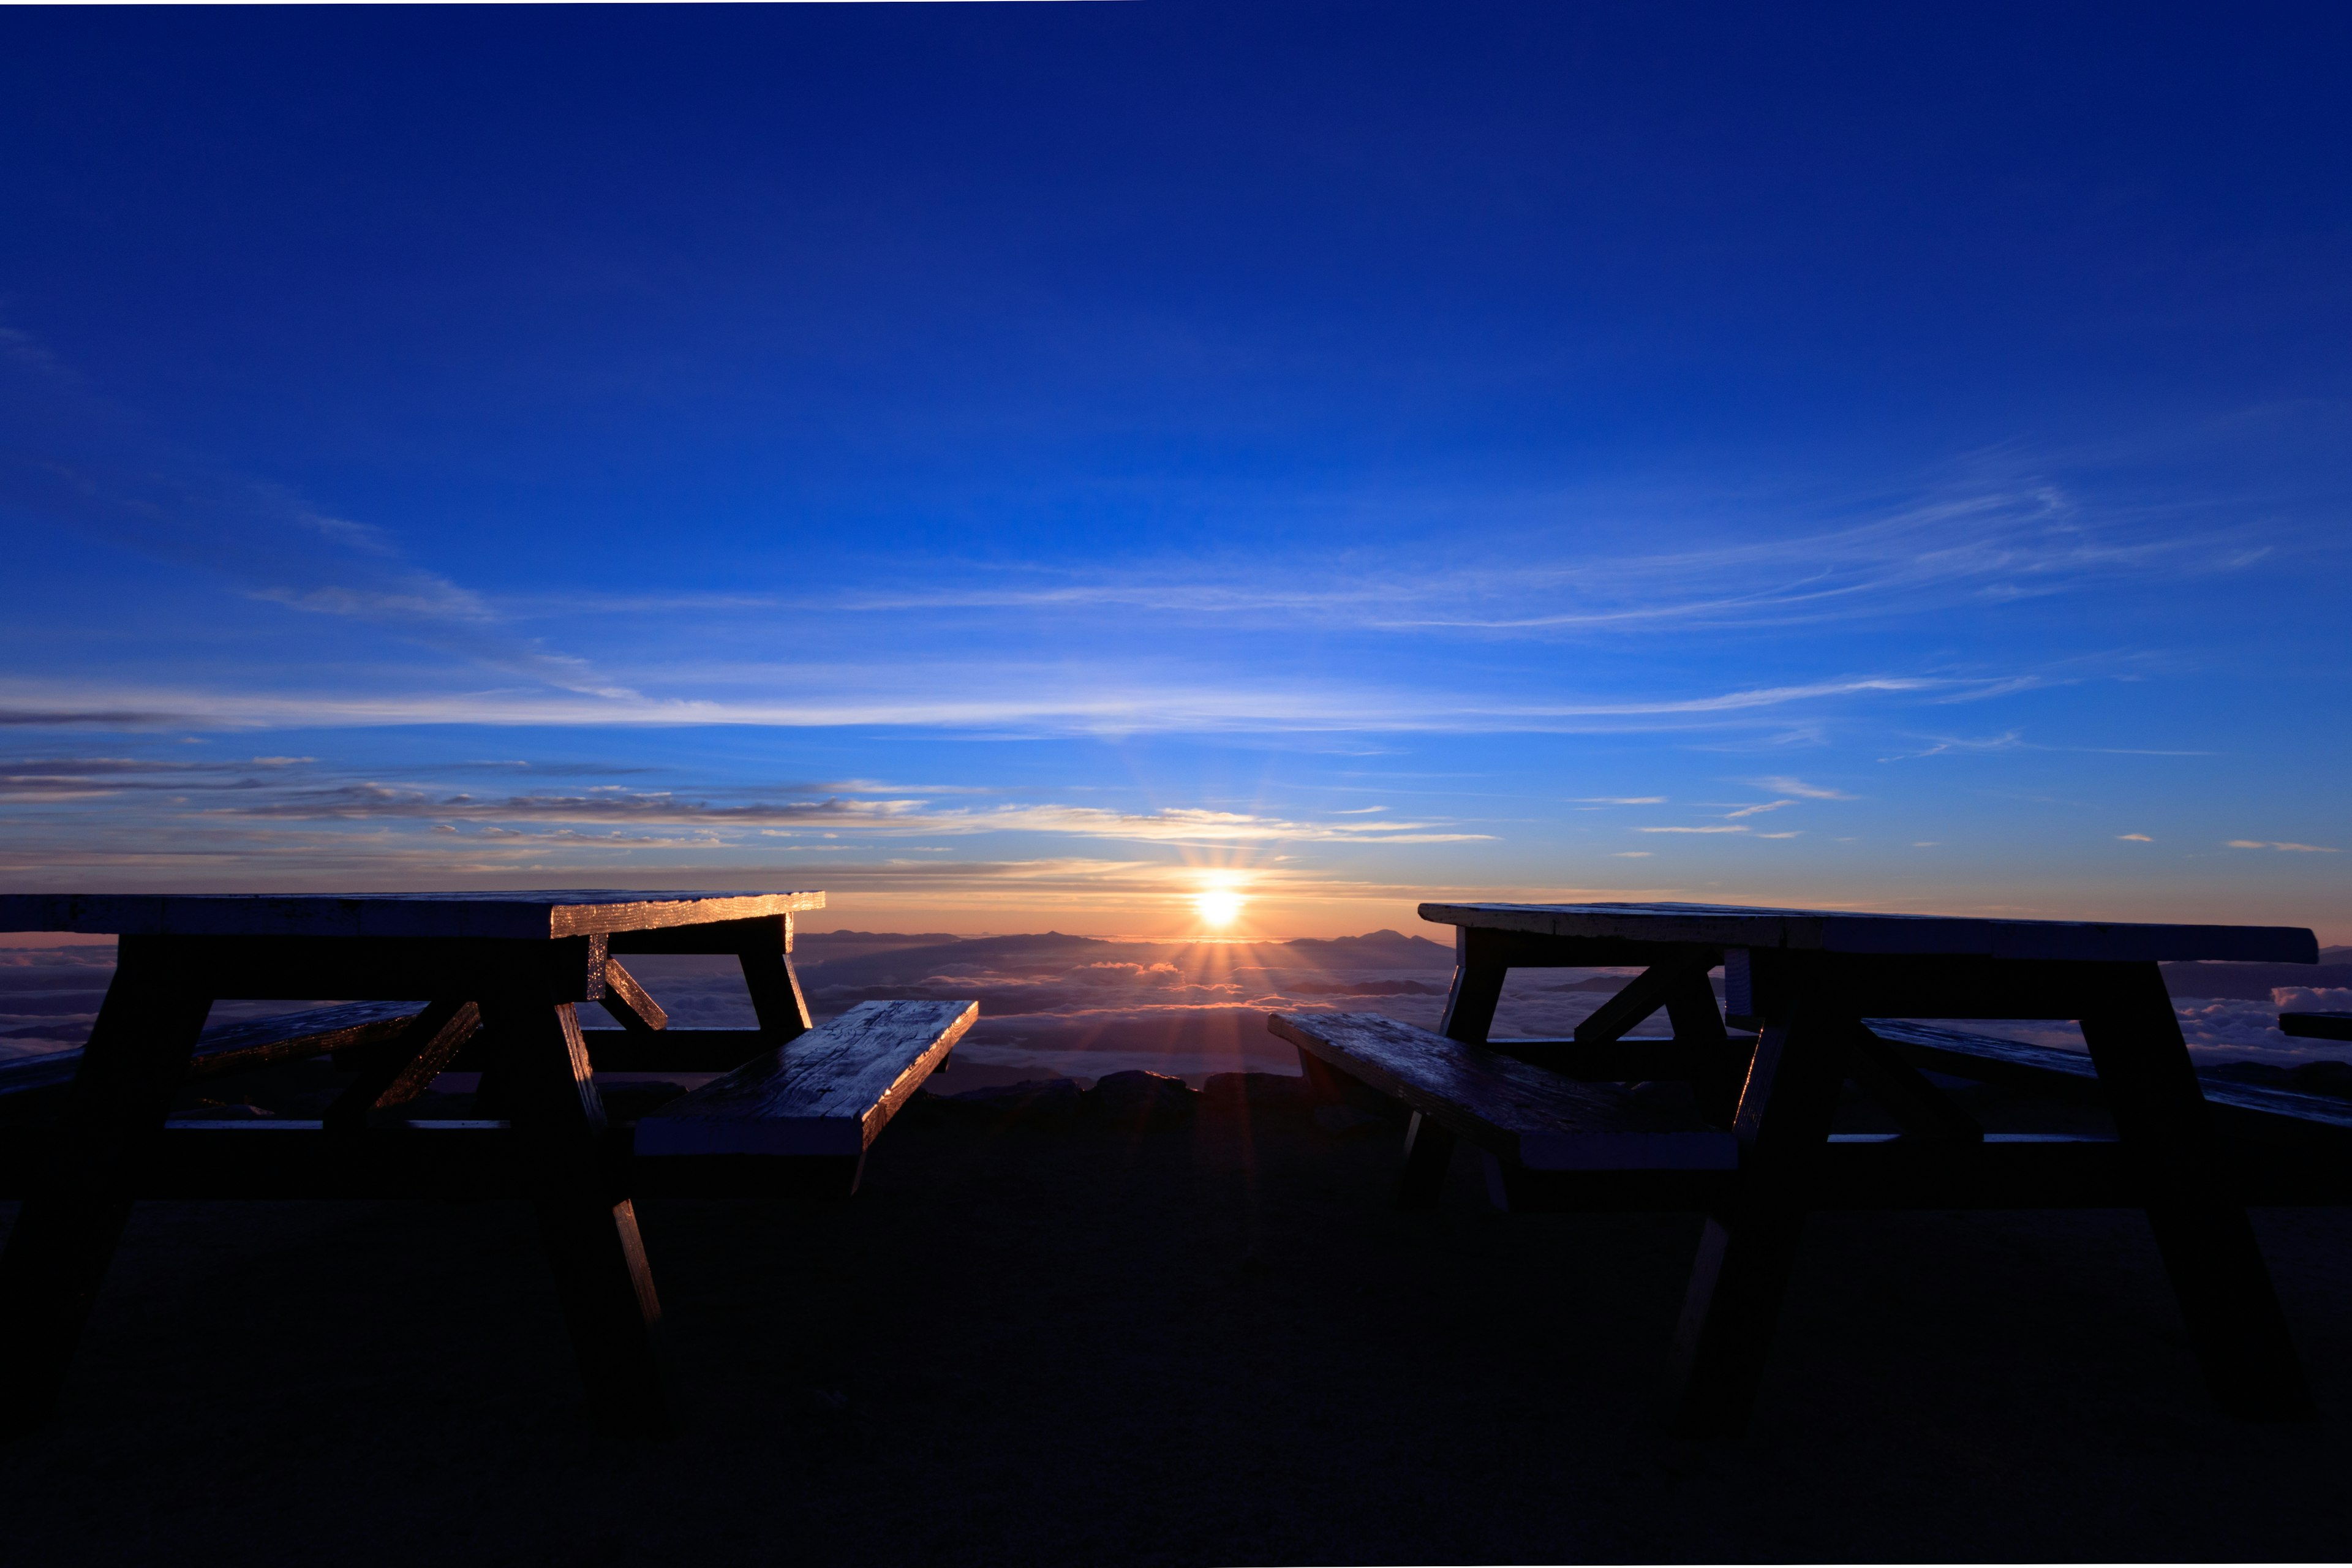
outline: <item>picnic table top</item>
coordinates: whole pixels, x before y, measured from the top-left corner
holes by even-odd
[[[773,916],[825,907],[824,891],[743,892],[562,889],[540,891],[376,893],[339,896],[20,894],[0,896],[0,931],[59,931],[148,935],[300,936],[546,939],[676,927]]]
[[[1599,938],[1746,949],[1784,949],[1860,954],[1980,957],[2103,962],[2222,961],[2316,963],[2319,953],[2315,932],[2305,928],[2019,920],[1680,903],[1518,904],[1422,903],[1420,917],[1433,923],[1571,938]]]

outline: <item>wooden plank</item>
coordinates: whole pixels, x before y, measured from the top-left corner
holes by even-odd
[[[1652,966],[1633,978],[1574,1028],[1574,1037],[1580,1044],[1601,1045],[1621,1038],[1664,1006],[1684,969],[1679,965],[1664,964]]]
[[[1483,926],[1458,926],[1457,931],[1457,964],[1465,945],[1463,932],[1470,933],[1481,956],[1509,968],[1614,967],[1644,967],[1665,962],[1704,959],[1703,968],[1711,968],[1721,962],[1721,949],[1708,945],[1601,936],[1559,935]]]
[[[1456,963],[1438,1032],[1448,1038],[1474,1044],[1483,1042],[1490,1031],[1503,985],[1512,963],[1511,944],[1486,932],[1468,930],[1456,931]]]
[[[2280,1015],[2280,1026],[2284,1034],[2295,1037],[2352,1042],[2352,1012],[2284,1012]]]
[[[607,941],[610,952],[625,954],[735,954],[754,947],[793,952],[793,926],[789,914],[700,923],[671,928],[614,933]]]
[[[1724,1014],[1707,977],[1714,953],[1677,965],[1668,990],[1666,1005],[1675,1040],[1697,1058],[1689,1079],[1702,1114],[1712,1125],[1733,1127],[1758,1041],[1754,1035],[1735,1035],[1727,1028]]]
[[[792,929],[789,918],[780,918],[770,927],[746,927],[737,952],[747,988],[763,1033],[778,1047],[785,1044],[810,1029],[813,1020],[790,957]]]
[[[1668,1037],[1626,1037],[1596,1045],[1575,1039],[1495,1037],[1485,1042],[1486,1048],[1573,1079],[1590,1082],[1629,1082],[1688,1079],[1705,1066],[1700,1050],[1693,1043]]]
[[[289,1015],[205,1028],[190,1059],[189,1075],[199,1078],[224,1076],[300,1059],[395,1037],[417,1014],[418,1004],[404,1002],[371,1002],[313,1009]],[[0,1098],[43,1091],[61,1092],[70,1082],[84,1054],[80,1047],[0,1063]]]
[[[1883,1017],[2066,1019],[2077,1016],[2086,1001],[2112,986],[2127,965],[2055,960],[2019,960],[1961,956],[1857,956],[1853,954],[1731,949],[1724,956],[1726,1006],[1732,1015],[1775,1020],[1825,1008],[1845,1016]]]
[[[1914,1065],[1931,1072],[2006,1085],[2027,1091],[2086,1102],[2103,1102],[2097,1069],[2088,1055],[1906,1021],[1872,1018],[1866,1021],[1873,1034],[1897,1046]],[[2200,1074],[2199,1086],[2213,1115],[2224,1127],[2242,1123],[2251,1134],[2274,1134],[2279,1121],[2305,1123],[2352,1135],[2352,1102]]]
[[[615,958],[607,957],[604,973],[605,991],[600,1004],[628,1032],[649,1035],[667,1028],[667,1015]]]
[[[1927,1071],[1986,1082],[2079,1103],[2099,1102],[2096,1070],[2087,1055],[1909,1021],[1871,1017],[1864,1023],[1875,1037],[1896,1047],[1913,1065]]]
[[[63,1119],[35,1190],[24,1204],[0,1258],[0,1436],[20,1434],[46,1420],[54,1411],[66,1372],[131,1211],[130,1176],[184,1078],[211,1000],[159,939],[131,937],[122,942],[119,962],[64,1106]]]
[[[551,936],[648,931],[760,919],[788,920],[792,914],[825,908],[826,896],[823,891],[808,890],[772,894],[683,894],[637,895],[636,901],[565,903],[551,913]]]
[[[461,892],[337,896],[110,895],[28,894],[0,896],[0,931],[166,935],[548,939],[779,916],[825,907],[824,892],[740,893],[564,889],[541,892]]]
[[[1985,1136],[1984,1128],[1947,1096],[1894,1047],[1857,1022],[1851,1030],[1849,1069],[1855,1081],[1915,1139],[1957,1143],[1981,1142]]]
[[[2207,960],[2316,963],[2317,940],[2305,928],[2008,920],[1675,903],[1550,905],[1433,902],[1420,905],[1421,917],[1434,923],[1567,938],[1673,942],[1717,947],[2107,963]]]
[[[473,1002],[441,1001],[431,1004],[397,1037],[357,1056],[354,1080],[327,1110],[323,1123],[331,1131],[349,1131],[363,1126],[373,1113],[394,1111],[423,1093],[479,1027],[479,1007]]]
[[[210,995],[252,999],[307,999],[329,995],[361,1001],[477,996],[529,984],[550,1005],[601,999],[607,952],[603,935],[530,940],[495,938],[388,938],[369,941],[299,936],[192,936],[165,938],[181,962],[204,974]]]
[[[572,1005],[548,1005],[527,988],[484,996],[481,1004],[485,1025],[494,1032],[507,1097],[536,1180],[535,1207],[593,1420],[608,1430],[642,1436],[661,1434],[668,1428],[668,1415],[649,1332],[661,1312],[630,1199],[614,1199],[602,1178],[598,1156],[608,1128]]]
[[[1508,934],[1456,929],[1456,960],[1440,1024],[1440,1034],[1448,1039],[1475,1045],[1487,1038],[1515,949],[1526,945]],[[1392,1205],[1402,1210],[1427,1209],[1439,1203],[1458,1139],[1453,1127],[1416,1109],[1410,1118],[1403,1147],[1404,1158],[1392,1191]],[[1302,1064],[1310,1058],[1311,1052],[1300,1046]]]
[[[2312,1402],[2286,1323],[2244,1208],[2229,1192],[2225,1168],[2200,1088],[2160,974],[2152,963],[2131,967],[2080,1023],[2120,1137],[2147,1193],[2147,1216],[2211,1394],[2224,1411],[2252,1420],[2297,1420],[2313,1414]]]
[[[851,1157],[860,1155],[978,1017],[979,1004],[967,1001],[863,1002],[849,1012],[646,1116],[637,1124],[636,1147],[639,1155],[724,1154]]]
[[[1453,1133],[1531,1169],[1574,1170],[1680,1168],[1729,1169],[1737,1163],[1737,1146],[1729,1134],[1663,1117],[1605,1089],[1568,1079],[1483,1047],[1467,1046],[1375,1014],[1275,1014],[1268,1017],[1268,1030],[1392,1098]]]

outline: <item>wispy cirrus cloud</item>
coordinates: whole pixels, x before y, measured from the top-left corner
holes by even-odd
[[[1570,492],[1419,498],[1433,518],[1469,507],[1507,515],[1488,528],[1496,564],[1438,566],[1367,549],[1322,550],[1292,561],[1270,553],[1108,564],[961,562],[918,589],[900,582],[811,595],[653,596],[667,606],[709,612],[798,610],[865,617],[1038,611],[1063,616],[1139,612],[1211,621],[1270,616],[1398,633],[1536,637],[1645,632],[1667,626],[1721,629],[1884,618],[1934,605],[2015,603],[2124,576],[2198,575],[2243,571],[2273,549],[2228,526],[2194,525],[2088,506],[2065,481],[2021,469],[2013,454],[1992,465],[2007,471],[1937,478],[1909,498],[1716,498],[1709,516],[1678,511],[1671,533],[1708,535],[1704,543],[1675,551],[1611,548],[1609,541],[1655,538],[1654,513],[1671,486],[1648,494]],[[551,613],[655,601],[635,595],[588,599],[559,595],[534,607]],[[1388,514],[1415,505],[1388,495],[1374,505]],[[1823,512],[1853,519],[1822,527]]]
[[[889,837],[1030,833],[1169,844],[1269,844],[1286,842],[1416,844],[1470,842],[1492,837],[1444,822],[1347,811],[1322,821],[1201,806],[1129,811],[1047,802],[941,806],[921,797],[827,794],[810,798],[716,799],[614,784],[569,794],[439,791],[368,780],[321,780],[302,772],[303,758],[259,758],[242,763],[98,758],[45,760],[36,764],[0,764],[0,797],[28,804],[67,804],[130,792],[170,796],[187,817],[265,822],[420,823],[452,832],[515,833],[526,823],[543,834],[580,832],[582,824],[678,826],[710,831],[754,829],[764,835],[825,832]]]
[[[116,689],[106,691],[0,681],[0,709],[66,726],[184,728],[211,731],[429,724],[630,727],[734,725],[771,728],[915,727],[1013,733],[1082,734],[1130,733],[1630,732],[1761,722],[1792,710],[1908,698],[1969,687],[1977,678],[1951,676],[1863,676],[1680,696],[1548,701],[1389,685],[1230,683],[1206,679],[1156,686],[1111,677],[1073,683],[1065,672],[968,663],[930,681],[921,668],[895,671],[883,682],[867,671],[779,671],[764,695],[719,699],[666,697],[617,687],[386,693]]]
[[[1921,750],[1899,752],[1876,759],[1880,763],[1897,763],[1940,755],[1965,755],[2021,751],[2099,755],[2171,757],[2202,757],[2219,754],[2210,750],[2179,748],[2146,748],[2052,745],[2027,741],[2021,731],[2012,730],[1996,735],[1974,738],[1951,736],[1920,738],[1928,742]]]
[[[1817,785],[1800,779],[1783,775],[1773,775],[1747,781],[1757,787],[1768,790],[1777,795],[1812,800],[1849,801],[1859,797],[1832,787]]]
[[[559,689],[624,698],[632,693],[598,675],[589,660],[549,647],[514,625],[484,594],[415,559],[390,529],[333,514],[285,486],[188,453],[156,435],[147,421],[110,402],[54,353],[21,330],[0,327],[0,407],[14,437],[0,454],[0,510],[64,532],[89,537],[184,571],[213,594],[222,585],[246,600],[368,624],[406,642]]]

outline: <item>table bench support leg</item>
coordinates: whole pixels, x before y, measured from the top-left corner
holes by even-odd
[[[131,1209],[131,1175],[147,1145],[158,1133],[186,1071],[211,1003],[173,962],[163,938],[124,936],[115,973],[68,1096],[58,1140],[40,1184],[22,1206],[0,1263],[0,1436],[18,1436],[54,1414],[68,1363],[87,1321]]]
[[[1690,1082],[1703,1116],[1714,1125],[1728,1127],[1736,1122],[1738,1103],[1749,1066],[1749,1053],[1731,1042],[1720,1007],[1704,969],[1685,965],[1675,975],[1665,1000],[1674,1039],[1691,1046],[1697,1061]]]
[[[2254,1421],[2309,1418],[2315,1411],[2279,1302],[2245,1210],[2234,1196],[2211,1130],[2210,1113],[2161,976],[2153,965],[2137,966],[2098,1009],[2079,1020],[2118,1133],[2148,1194],[2147,1215],[2213,1399],[2227,1413]]]
[[[1457,1141],[1455,1134],[1417,1110],[1411,1117],[1405,1141],[1405,1157],[1394,1194],[1394,1206],[1402,1209],[1426,1209],[1438,1205]]]
[[[1739,1104],[1736,1127],[1742,1147],[1742,1172],[1731,1205],[1706,1222],[1679,1322],[1670,1366],[1671,1427],[1678,1436],[1737,1436],[1746,1429],[1803,1228],[1802,1185],[1809,1159],[1826,1142],[1844,1075],[1847,1037],[1830,1021],[1806,1019],[1769,1026],[1762,1033]]]
[[[773,1044],[782,1045],[812,1028],[813,1021],[790,956],[791,944],[790,916],[778,916],[771,923],[774,931],[772,946],[764,936],[755,946],[746,946],[739,952],[739,960],[761,1031]]]
[[[331,1131],[348,1131],[365,1127],[372,1110],[394,1111],[426,1090],[437,1075],[478,1030],[479,1009],[471,1002],[440,1000],[430,1003],[401,1035],[361,1058],[353,1081],[323,1113],[323,1124]]]
[[[1305,1091],[1309,1104],[1314,1106],[1339,1105],[1346,1100],[1351,1089],[1357,1087],[1357,1080],[1334,1068],[1301,1047],[1296,1048]]]
[[[486,999],[483,1018],[503,1055],[518,1131],[531,1139],[542,1185],[534,1205],[593,1421],[609,1430],[636,1436],[659,1436],[668,1431],[668,1415],[651,1336],[660,1308],[630,1200],[611,1197],[596,1158],[605,1119],[572,1005],[550,1005],[541,998]]]
[[[1457,961],[1440,1030],[1447,1038],[1481,1046],[1488,1037],[1508,966],[1492,950],[1489,933],[1456,927]],[[1405,1158],[1393,1194],[1394,1206],[1402,1209],[1429,1208],[1438,1203],[1457,1141],[1454,1134],[1417,1111],[1412,1117],[1405,1141]]]
[[[1473,1044],[1484,1044],[1489,1037],[1508,967],[1496,953],[1492,933],[1458,926],[1456,930],[1456,963],[1439,1032],[1449,1038]]]

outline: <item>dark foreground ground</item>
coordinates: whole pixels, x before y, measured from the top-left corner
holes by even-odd
[[[1150,1131],[1101,1124],[989,1129],[941,1114],[908,1115],[882,1139],[859,1196],[836,1207],[746,1202],[647,1204],[642,1220],[668,1314],[661,1333],[683,1434],[660,1445],[610,1440],[588,1431],[528,1211],[518,1205],[152,1204],[138,1212],[54,1428],[0,1452],[0,1538],[10,1563],[232,1562],[1381,1563],[1905,1559],[2340,1559],[2352,1554],[2352,1213],[2271,1211],[2257,1218],[2327,1418],[2284,1430],[2233,1424],[2207,1406],[2143,1223],[2136,1214],[1854,1215],[1817,1218],[1752,1437],[1703,1446],[1664,1436],[1656,1390],[1697,1222],[1688,1217],[1505,1216],[1486,1211],[1465,1160],[1440,1213],[1391,1213],[1392,1128],[1331,1135],[1293,1114],[1225,1109]]]

